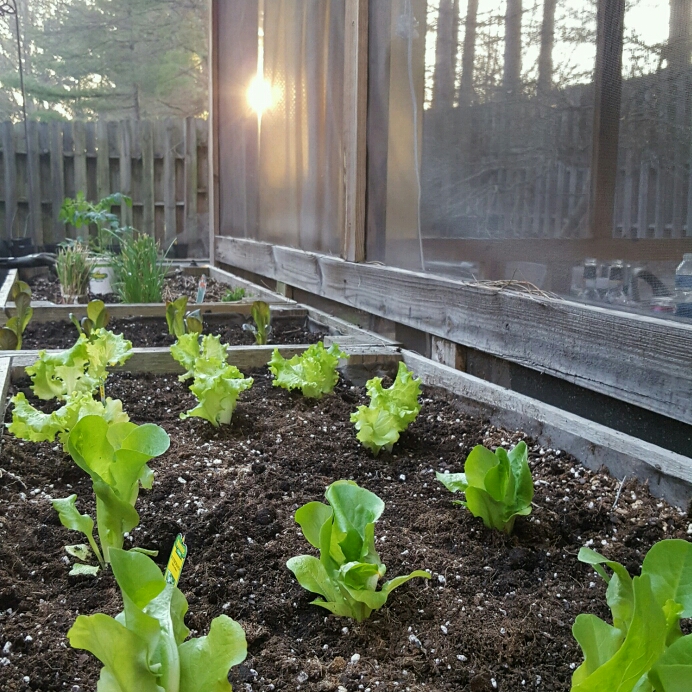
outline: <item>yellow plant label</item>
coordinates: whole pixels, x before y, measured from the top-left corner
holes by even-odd
[[[166,570],[165,575],[166,582],[177,586],[187,555],[187,548],[183,534],[178,534],[174,543]]]

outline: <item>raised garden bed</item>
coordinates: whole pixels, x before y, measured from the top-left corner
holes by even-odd
[[[172,445],[166,456],[152,464],[157,481],[138,503],[142,524],[133,534],[133,546],[158,549],[163,563],[178,532],[186,533],[190,554],[180,584],[191,605],[186,624],[202,635],[215,615],[226,612],[244,626],[249,644],[248,660],[230,673],[235,690],[470,690],[474,692],[569,689],[570,676],[581,658],[569,630],[578,612],[592,612],[606,618],[603,583],[575,559],[580,546],[590,543],[636,572],[646,549],[662,538],[687,537],[687,514],[654,497],[630,474],[650,469],[655,490],[682,499],[689,489],[665,473],[689,478],[688,460],[396,349],[358,348],[334,394],[314,403],[272,387],[264,364],[271,348],[232,349],[228,359],[256,379],[253,388],[242,395],[230,426],[216,430],[200,419],[178,420],[178,414],[192,405],[192,395],[170,373],[179,370],[163,351],[140,351],[107,383],[108,395],[120,398],[135,423],[156,422],[170,432]],[[90,482],[57,445],[21,443],[4,434],[0,486],[0,629],[9,647],[0,670],[0,690],[94,690],[100,665],[91,656],[65,647],[65,633],[78,613],[117,613],[122,603],[110,573],[96,578],[68,578],[63,549],[71,536],[58,522],[48,498],[78,493],[81,509],[92,509]],[[303,503],[321,499],[326,485],[339,478],[351,478],[379,495],[387,505],[377,529],[378,549],[392,576],[422,567],[432,570],[431,582],[413,581],[398,589],[384,608],[362,624],[325,616],[285,567],[287,558],[311,550],[293,520],[294,511]],[[473,444],[509,445],[526,438],[536,487],[534,514],[518,520],[513,538],[489,531],[469,513],[451,504],[452,496],[435,480],[433,470],[459,470]],[[362,384],[373,372],[391,372],[401,357],[428,383],[446,388],[425,387],[422,413],[390,454],[375,459],[358,444],[348,415],[365,399]],[[0,360],[6,370],[5,389],[23,387],[22,374],[30,355]],[[604,472],[588,470],[579,462],[627,466],[630,478],[622,484]]]

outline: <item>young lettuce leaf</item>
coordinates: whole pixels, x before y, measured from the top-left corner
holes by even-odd
[[[229,424],[240,393],[250,388],[254,379],[244,377],[238,368],[227,363],[227,347],[221,343],[220,337],[209,335],[202,337],[201,342],[197,333],[188,333],[180,336],[178,340],[171,348],[171,356],[187,370],[179,377],[179,381],[193,380],[190,390],[198,400],[198,405],[189,411],[180,414],[180,418],[201,417],[216,427]]]
[[[28,284],[23,281],[16,281],[10,290],[9,299],[15,303],[15,314],[11,316],[7,314],[8,318],[5,324],[0,330],[0,350],[21,350],[23,341],[23,334],[33,314],[33,309],[31,306],[32,291]]]
[[[249,331],[253,334],[257,345],[267,345],[268,338],[272,331],[271,322],[271,312],[270,307],[265,301],[254,301],[251,308],[251,313],[254,323],[253,325],[248,323],[243,325],[243,330]]]
[[[385,604],[390,593],[399,586],[415,577],[430,579],[429,572],[421,570],[387,581],[377,590],[378,581],[385,575],[386,567],[381,561],[375,547],[375,524],[384,510],[384,502],[374,494],[351,481],[340,480],[327,487],[326,495],[329,505],[318,502],[310,502],[297,510],[295,518],[308,542],[320,550],[320,558],[308,555],[297,556],[287,561],[287,566],[295,575],[299,583],[307,590],[323,596],[311,602],[339,616],[349,617],[362,621]]]
[[[98,533],[104,561],[109,562],[111,548],[122,548],[125,534],[139,524],[139,516],[134,507],[141,487],[152,488],[153,474],[146,462],[166,452],[170,443],[169,435],[161,428],[153,424],[138,425],[128,422],[108,424],[103,417],[90,415],[79,420],[73,428],[67,440],[68,451],[77,465],[91,477],[96,499],[96,516]],[[53,503],[63,524],[68,528],[84,532],[82,528],[74,525],[73,514],[65,515],[63,501],[58,500]]]
[[[182,592],[175,585],[167,583],[160,570],[150,558],[137,552],[111,549],[112,570],[123,597],[123,610],[115,619],[100,613],[89,616],[79,615],[67,635],[72,648],[89,651],[103,663],[98,686],[99,692],[232,692],[228,679],[229,669],[245,660],[248,651],[242,626],[224,614],[212,620],[209,635],[185,641],[190,632],[183,622],[189,606]]]
[[[105,307],[105,303],[100,300],[91,300],[87,306],[87,315],[80,320],[72,313],[69,314],[69,318],[77,330],[79,335],[84,334],[89,338],[94,334],[96,330],[105,329],[110,321],[110,315]]]
[[[355,424],[358,440],[377,457],[382,447],[391,452],[393,446],[398,440],[401,432],[405,431],[416,418],[421,408],[418,399],[420,395],[420,379],[416,379],[413,374],[403,362],[399,363],[396,379],[390,388],[382,388],[382,378],[374,377],[365,384],[370,400],[369,406],[359,406],[356,412],[351,414],[351,422]]]
[[[94,399],[91,394],[75,392],[67,397],[63,406],[50,414],[42,412],[31,405],[23,393],[20,392],[10,400],[14,407],[12,413],[12,421],[8,426],[8,431],[18,438],[33,442],[54,441],[56,434],[67,452],[67,437],[78,421],[88,415],[100,416],[109,424],[128,422],[130,417],[122,410],[122,401],[108,398],[101,402]]]
[[[339,375],[336,369],[340,359],[349,357],[334,343],[329,349],[325,349],[324,345],[321,341],[316,344],[311,345],[303,354],[294,356],[288,360],[282,357],[276,348],[268,365],[274,379],[273,385],[289,390],[301,389],[303,396],[310,398],[320,398],[325,394],[333,392],[335,386],[338,381]]]
[[[581,614],[574,620],[573,633],[584,654],[584,661],[572,677],[572,692],[601,692],[606,689],[622,692],[678,692],[692,689],[692,635],[682,636],[679,619],[692,617],[692,544],[685,540],[662,540],[651,548],[644,559],[640,576],[632,578],[622,565],[586,548],[580,549],[579,560],[592,566],[608,583],[606,600],[611,610],[613,621],[612,626],[594,615]],[[612,577],[606,572],[604,565],[612,570]]]
[[[534,490],[532,478],[528,462],[528,450],[525,442],[521,441],[509,452],[500,447],[494,453],[481,445],[475,446],[465,461],[465,473],[452,474],[436,472],[437,479],[451,492],[464,492],[467,500],[455,502],[468,508],[474,516],[481,517],[487,527],[511,533],[517,516],[530,515]]]
[[[91,337],[81,334],[75,344],[69,349],[56,353],[49,353],[44,350],[40,351],[36,362],[26,368],[26,372],[32,379],[32,390],[39,399],[46,400],[55,398],[62,400],[75,393],[91,393],[103,386],[108,375],[107,368],[123,364],[132,356],[132,343],[124,339],[122,335],[116,335],[106,329],[97,329],[92,332]]]
[[[201,313],[199,309],[191,312],[187,312],[188,296],[182,296],[174,301],[166,302],[166,318],[169,334],[178,338],[185,334],[192,333],[201,334],[203,330],[203,325]]]

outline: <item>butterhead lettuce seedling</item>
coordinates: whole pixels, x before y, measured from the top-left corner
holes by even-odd
[[[97,526],[102,555],[98,550],[93,539],[93,520],[86,515],[80,515],[76,508],[76,495],[52,502],[58,512],[61,523],[68,528],[84,533],[101,565],[110,562],[110,551],[114,548],[122,548],[125,534],[139,524],[139,516],[134,507],[141,487],[151,489],[153,482],[153,473],[146,463],[153,458],[159,456],[168,449],[170,442],[168,434],[157,425],[149,424],[138,426],[127,421],[110,425],[100,416],[85,416],[75,424],[67,440],[68,451],[76,464],[90,476],[96,497],[96,512]],[[77,566],[76,573],[94,571]]]
[[[475,446],[465,461],[465,472],[454,474],[437,472],[437,478],[451,492],[464,492],[466,497],[465,501],[454,501],[468,508],[473,515],[481,518],[487,527],[511,533],[517,516],[530,514],[534,490],[532,478],[528,462],[528,450],[525,442],[521,442],[508,452],[499,446],[495,453],[481,445]]]
[[[268,342],[268,338],[272,331],[271,324],[271,312],[270,307],[265,301],[256,301],[252,303],[251,312],[254,324],[245,323],[242,330],[249,331],[253,334],[257,345],[266,345]]]
[[[189,411],[180,414],[180,418],[201,417],[216,427],[230,423],[240,393],[250,388],[254,379],[244,377],[236,367],[227,363],[227,346],[222,344],[219,336],[206,335],[200,340],[197,333],[183,334],[171,348],[171,356],[187,370],[178,378],[181,382],[193,378],[190,390],[200,403]]]
[[[105,329],[110,321],[110,315],[103,301],[99,300],[92,300],[87,304],[86,316],[79,319],[72,313],[69,314],[69,319],[76,328],[79,335],[84,334],[89,338],[94,334],[96,338],[96,330]]]
[[[369,406],[359,406],[356,412],[351,414],[351,422],[355,424],[358,440],[377,457],[382,447],[391,452],[393,446],[398,440],[401,432],[405,431],[416,418],[421,408],[418,399],[420,395],[420,379],[415,378],[403,361],[399,363],[397,376],[392,386],[383,389],[381,377],[374,377],[365,384],[370,401]]]
[[[581,548],[578,558],[593,567],[607,582],[606,600],[612,614],[612,626],[591,613],[577,615],[572,631],[584,654],[584,661],[574,673],[572,679],[572,692],[603,692],[613,690],[621,692],[681,692],[692,690],[692,635],[683,636],[680,626],[681,618],[692,618],[692,544],[683,540],[663,540],[653,546],[644,559],[640,576],[631,578],[624,566],[603,556],[588,548]],[[604,565],[612,570],[612,577],[606,571]]]
[[[330,485],[326,491],[327,505],[320,502],[310,502],[297,510],[295,518],[308,542],[320,551],[320,558],[308,555],[301,555],[290,559],[286,564],[304,588],[323,597],[311,602],[330,611],[337,616],[350,617],[358,621],[366,620],[373,611],[380,609],[394,589],[415,577],[430,578],[429,571],[417,570],[408,575],[395,578],[382,584],[381,590],[377,590],[378,581],[385,575],[386,567],[381,561],[375,547],[375,524],[384,510],[384,502],[373,493],[360,487],[354,481],[340,480]]]
[[[182,296],[174,301],[166,302],[166,318],[169,334],[178,338],[185,334],[192,333],[201,334],[203,330],[203,323],[200,309],[189,312],[187,312],[188,296]]]
[[[183,622],[189,605],[180,589],[167,582],[156,564],[146,556],[135,552],[112,549],[111,554],[112,570],[123,597],[123,611],[114,618],[101,613],[78,617],[67,634],[71,647],[88,651],[97,657],[103,665],[97,687],[99,692],[232,692],[227,678],[230,668],[245,660],[247,653],[246,637],[241,626],[226,615],[221,615],[212,620],[209,635],[185,641],[190,632]]]
[[[276,348],[268,365],[274,378],[273,385],[289,390],[301,389],[303,396],[310,398],[320,398],[324,395],[332,392],[338,381],[339,375],[336,369],[340,359],[349,357],[335,344],[326,349],[321,341],[308,347],[304,353],[285,359]]]
[[[33,309],[31,306],[31,298],[32,294],[31,289],[28,284],[22,281],[16,281],[10,290],[9,299],[15,303],[15,313],[12,317],[8,314],[8,318],[5,325],[0,330],[0,350],[19,350],[22,348],[23,334],[33,314]]]

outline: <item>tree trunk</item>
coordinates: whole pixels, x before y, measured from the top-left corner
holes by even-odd
[[[462,55],[462,71],[459,95],[459,104],[460,108],[468,106],[473,101],[474,85],[474,72],[475,50],[477,26],[478,0],[468,0],[465,24],[465,32]]]
[[[552,87],[553,67],[553,59],[552,57],[554,45],[555,23],[556,0],[545,0],[543,18],[541,32],[541,43],[538,64],[538,81],[537,88],[539,94],[545,94],[549,93]]]
[[[691,0],[670,0],[669,35],[667,51],[668,63],[671,69],[676,72],[689,67],[692,54],[692,45],[690,33],[691,25],[692,4]]]
[[[455,76],[456,72],[457,37],[456,32],[457,28],[458,0],[441,0],[439,10],[437,26],[436,60],[434,74],[433,101],[433,108],[451,108],[453,104]]]
[[[504,65],[503,86],[506,93],[510,93],[516,96],[519,91],[521,75],[521,39],[522,17],[522,0],[507,0],[507,6],[505,20],[505,46]]]

